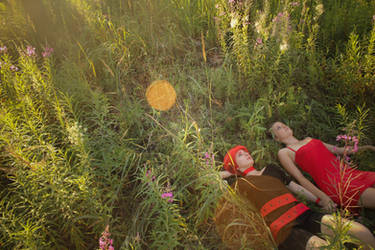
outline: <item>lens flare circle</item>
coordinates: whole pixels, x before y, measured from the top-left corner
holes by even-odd
[[[157,110],[164,111],[169,110],[174,104],[176,100],[176,93],[173,87],[168,81],[164,80],[156,80],[151,83],[148,87],[146,91],[146,98],[150,106]]]

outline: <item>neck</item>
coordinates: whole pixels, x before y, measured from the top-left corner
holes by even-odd
[[[255,171],[256,169],[252,166],[250,166],[250,167],[242,171],[242,175],[245,176],[249,174],[251,172]]]
[[[286,138],[281,141],[283,143],[287,146],[289,146],[299,142],[299,140],[293,136],[289,136],[291,137]]]

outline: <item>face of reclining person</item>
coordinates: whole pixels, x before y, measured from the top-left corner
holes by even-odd
[[[281,122],[275,122],[272,126],[271,128],[274,135],[274,139],[278,141],[282,141],[282,140],[291,136],[293,136],[293,132],[288,126]]]
[[[236,162],[239,167],[240,170],[242,171],[254,165],[254,161],[250,154],[244,150],[240,149],[236,154],[235,158]]]

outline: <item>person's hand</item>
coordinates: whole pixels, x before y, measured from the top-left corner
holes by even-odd
[[[323,208],[324,211],[328,213],[332,213],[336,211],[337,207],[337,205],[338,204],[334,203],[328,196],[323,199],[322,198],[318,204],[319,205]]]

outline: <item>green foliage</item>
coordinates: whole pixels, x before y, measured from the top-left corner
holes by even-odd
[[[95,249],[103,229],[109,224],[115,248],[125,249],[162,248],[220,249],[224,247],[212,223],[213,212],[226,187],[217,174],[226,150],[236,144],[246,145],[251,151],[259,168],[270,162],[277,162],[278,145],[271,140],[267,132],[272,121],[281,120],[290,125],[298,137],[311,136],[332,142],[343,127],[353,124],[355,133],[366,143],[374,144],[374,114],[375,26],[371,19],[375,8],[371,1],[276,1],[176,0],[102,1],[88,0],[34,1],[18,0],[0,3],[1,30],[0,47],[7,45],[7,53],[1,51],[0,106],[0,160],[1,214],[0,239],[4,248],[61,249]],[[144,93],[148,84],[157,79],[168,79],[177,91],[177,105],[167,112],[156,111],[146,105]],[[358,161],[362,169],[374,170],[373,156],[362,152]],[[47,46],[55,48],[52,58],[42,58],[40,51]],[[344,235],[346,228],[341,228],[331,246],[337,246]],[[28,44],[36,48],[36,56],[27,56],[24,49]],[[174,193],[171,202],[161,196],[169,192]]]
[[[20,47],[20,55],[17,61],[11,60],[6,54],[2,56],[1,81],[1,118],[0,122],[1,134],[0,140],[2,151],[1,160],[5,165],[1,175],[8,180],[2,191],[2,201],[1,212],[3,216],[0,236],[5,247],[14,248],[52,248],[58,246],[64,248],[82,248],[91,246],[85,241],[95,235],[93,225],[105,217],[102,213],[108,209],[102,202],[94,184],[86,149],[84,145],[86,132],[78,122],[74,122],[68,99],[54,90],[51,79],[50,62],[47,58],[40,63],[34,56],[27,56]],[[11,63],[17,63],[18,70],[11,70]]]

